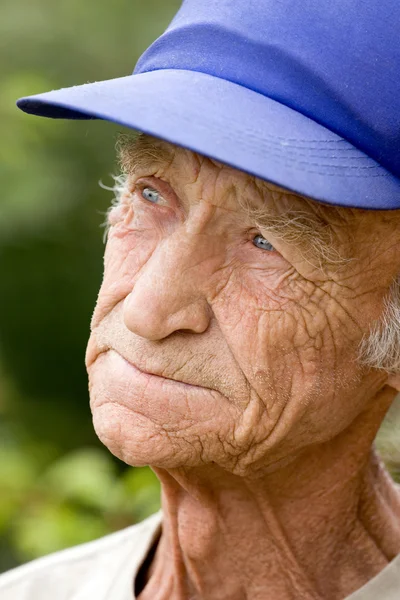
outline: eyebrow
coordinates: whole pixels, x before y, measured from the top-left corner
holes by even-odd
[[[172,161],[175,154],[172,145],[150,136],[146,134],[141,133],[136,136],[129,134],[120,134],[117,140],[116,149],[119,164],[124,174],[131,175],[157,170],[160,168],[166,168]]]
[[[338,249],[338,231],[343,230],[343,226],[348,225],[351,210],[323,204],[266,181],[253,177],[251,192],[241,193],[233,183],[227,192],[233,195],[238,206],[242,208],[249,222],[259,230],[261,234],[267,237],[272,235],[275,240],[279,239],[288,245],[296,247],[300,252],[305,261],[323,271],[328,267],[337,268],[348,263],[349,259],[341,254]],[[287,202],[288,198],[293,199],[293,205],[286,208],[282,208]],[[258,195],[260,200],[257,206],[254,202],[254,195]]]
[[[272,196],[274,205],[279,204],[279,198],[288,195],[299,201],[304,203],[304,208],[289,208],[281,212],[271,207],[266,201],[256,206],[248,194],[242,195],[233,181],[225,193],[233,194],[237,203],[245,212],[247,218],[264,236],[270,234],[288,244],[297,247],[306,261],[323,271],[326,266],[337,267],[349,262],[337,250],[332,222],[340,226],[347,220],[340,209],[322,204],[270,183],[249,175],[253,180],[257,195],[265,199]],[[173,161],[176,154],[175,148],[172,144],[143,133],[134,136],[130,134],[119,134],[116,146],[119,165],[125,176],[139,175],[166,169]]]

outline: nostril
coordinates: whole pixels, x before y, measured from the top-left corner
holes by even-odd
[[[201,326],[195,327],[192,329],[182,329],[178,330],[182,333],[187,334],[199,333],[203,333],[207,330],[208,326],[208,323],[206,327]]]

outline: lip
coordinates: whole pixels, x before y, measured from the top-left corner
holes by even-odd
[[[183,381],[170,378],[151,372],[145,371],[133,363],[119,352],[113,348],[106,348],[97,354],[96,359],[92,362],[92,366],[99,365],[103,360],[111,363],[111,368],[120,373],[121,381],[134,381],[138,384],[145,385],[154,392],[158,390],[166,393],[170,392],[179,393],[179,392],[195,394],[199,392],[206,394],[223,398],[229,401],[222,393],[215,389],[204,386],[188,383]]]
[[[116,354],[131,368],[139,374],[151,378],[155,378],[163,382],[169,382],[188,388],[192,388],[204,390],[210,390],[210,388],[189,383],[179,380],[170,378],[163,375],[143,370],[140,367],[133,363],[119,352],[117,350],[109,348],[111,349],[107,350]]]
[[[233,406],[226,396],[215,390],[170,379],[141,370],[116,351],[112,349],[106,349],[97,355],[96,359],[90,364],[89,375],[91,394],[91,406],[93,411],[104,405],[119,406],[150,419],[161,427],[171,430],[179,430],[183,427],[204,421],[210,421],[219,414],[222,406],[226,406],[225,410],[233,410]]]
[[[195,388],[202,390],[206,390],[213,391],[219,394],[220,392],[214,388],[207,386],[196,384],[190,382],[172,378],[156,372],[145,370],[125,356],[121,351],[110,345],[103,345],[103,343],[101,348],[93,336],[90,337],[86,353],[86,366],[88,370],[100,359],[108,353],[114,353],[135,372],[149,378],[155,378],[161,381],[179,385],[184,387]]]

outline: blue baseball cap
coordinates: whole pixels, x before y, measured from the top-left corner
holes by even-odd
[[[187,148],[300,194],[329,204],[370,209],[400,209],[400,0],[302,0],[185,0],[168,29],[141,56],[132,75],[63,89],[20,99],[16,104],[25,112],[46,117],[74,119],[104,119],[135,129]]]

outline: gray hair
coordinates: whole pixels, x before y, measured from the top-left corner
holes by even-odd
[[[396,374],[400,373],[400,275],[392,284],[385,300],[383,312],[379,320],[374,323],[369,333],[363,339],[360,345],[359,352],[359,359],[362,364],[370,368],[374,368],[383,370],[390,374]]]

